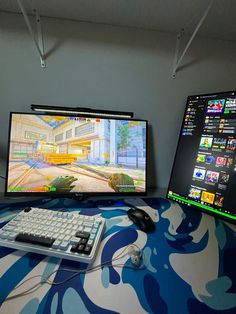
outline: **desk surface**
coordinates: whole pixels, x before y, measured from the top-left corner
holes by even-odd
[[[13,289],[17,284],[34,275],[41,275],[46,276],[54,270],[62,268],[78,269],[85,266],[78,263],[0,247],[0,314],[63,313],[67,314],[80,313],[164,313],[197,313],[212,314],[217,313],[236,314],[236,226],[232,225],[196,211],[160,198],[147,198],[143,199],[127,199],[128,203],[138,206],[149,206],[145,208],[156,222],[156,230],[154,234],[148,235],[138,230],[127,217],[126,213],[118,210],[99,210],[98,205],[104,207],[117,205],[117,201],[102,200],[79,203],[69,199],[41,200],[34,201],[27,205],[49,208],[79,208],[82,214],[101,215],[107,219],[107,227],[95,263],[97,264],[110,259],[128,245],[134,243],[143,249],[145,269],[138,271],[126,268],[105,267],[95,272],[78,276],[62,285],[52,287],[46,284],[42,285],[35,292],[4,303],[5,297],[14,295]],[[0,228],[22,208],[22,204],[0,204]],[[35,284],[40,279],[36,278],[17,291],[17,293],[24,291]],[[68,277],[69,273],[59,272],[55,276],[55,280],[60,281]],[[119,262],[130,264],[128,255]]]

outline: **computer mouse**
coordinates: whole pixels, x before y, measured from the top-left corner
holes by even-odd
[[[155,225],[152,219],[151,218],[144,210],[134,207],[135,208],[130,208],[127,212],[128,216],[133,222],[136,225],[143,231],[147,233],[150,233],[154,231],[155,229]]]

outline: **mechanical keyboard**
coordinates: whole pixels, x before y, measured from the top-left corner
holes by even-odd
[[[101,240],[102,235],[105,228],[105,218],[82,215],[77,211],[68,212],[64,211],[58,211],[39,208],[30,208],[25,208],[25,209],[0,229],[0,245],[3,246],[25,251],[48,255],[87,263],[92,263],[94,259]]]

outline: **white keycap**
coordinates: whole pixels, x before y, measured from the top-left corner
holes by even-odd
[[[93,225],[93,223],[91,222],[85,222],[84,221],[83,226],[88,227],[92,227]]]
[[[6,225],[3,227],[3,230],[8,231],[10,231],[14,230],[14,226]]]
[[[61,242],[60,240],[55,240],[53,243],[52,247],[54,248],[58,248],[60,246]]]
[[[72,237],[70,240],[71,243],[79,243],[81,239],[81,238],[76,237]]]
[[[11,232],[8,236],[9,241],[10,240],[14,240],[17,235],[17,233],[15,232]]]
[[[6,231],[1,234],[1,238],[6,239],[8,239],[8,237],[10,233],[11,232]]]
[[[69,244],[69,242],[68,241],[64,241],[60,244],[59,248],[62,250],[66,250],[68,248]]]
[[[85,227],[83,231],[85,232],[89,232],[90,233],[91,232],[91,228],[89,227]]]
[[[9,225],[14,226],[18,225],[17,224],[16,221],[13,220],[9,222]]]
[[[90,245],[92,245],[93,241],[94,240],[89,239],[91,240],[88,240],[87,244]]]

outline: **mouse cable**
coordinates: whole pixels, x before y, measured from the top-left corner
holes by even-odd
[[[96,271],[103,267],[120,267],[132,269],[137,270],[142,270],[146,268],[144,264],[140,266],[135,266],[123,264],[113,264],[111,263],[126,256],[127,254],[128,253],[123,253],[131,247],[134,246],[140,251],[141,251],[139,247],[135,244],[131,244],[131,245],[126,246],[116,257],[112,259],[97,265],[89,267],[88,268],[79,270],[63,268],[55,270],[48,275],[47,278],[43,278],[43,276],[42,275],[38,275],[32,276],[22,282],[15,287],[11,292],[12,292],[20,287],[30,280],[41,277],[40,281],[28,289],[20,293],[6,298],[3,302],[8,301],[18,297],[24,296],[37,290],[42,284],[57,285],[61,285],[69,281],[75,277],[83,273],[87,273],[91,272]],[[64,280],[59,282],[52,281],[49,279],[54,273],[61,272],[59,271],[69,272],[73,273],[73,274]]]
[[[94,266],[88,267],[84,269],[79,270],[63,268],[56,270],[55,270],[48,275],[46,279],[44,278],[42,278],[43,277],[42,275],[38,275],[32,276],[22,282],[15,287],[12,291],[16,290],[17,289],[24,284],[29,281],[35,278],[42,277],[40,278],[45,279],[41,282],[44,283],[48,279],[56,272],[62,271],[69,272],[84,272],[82,273],[87,272],[92,269],[95,268],[100,267],[100,268],[107,264],[115,261],[125,256],[127,254],[123,254],[125,251],[134,246],[140,251],[141,251],[139,247],[135,244],[134,243],[132,244],[127,246],[122,250],[120,254],[119,254],[114,258],[110,260],[104,262],[100,264]]]

